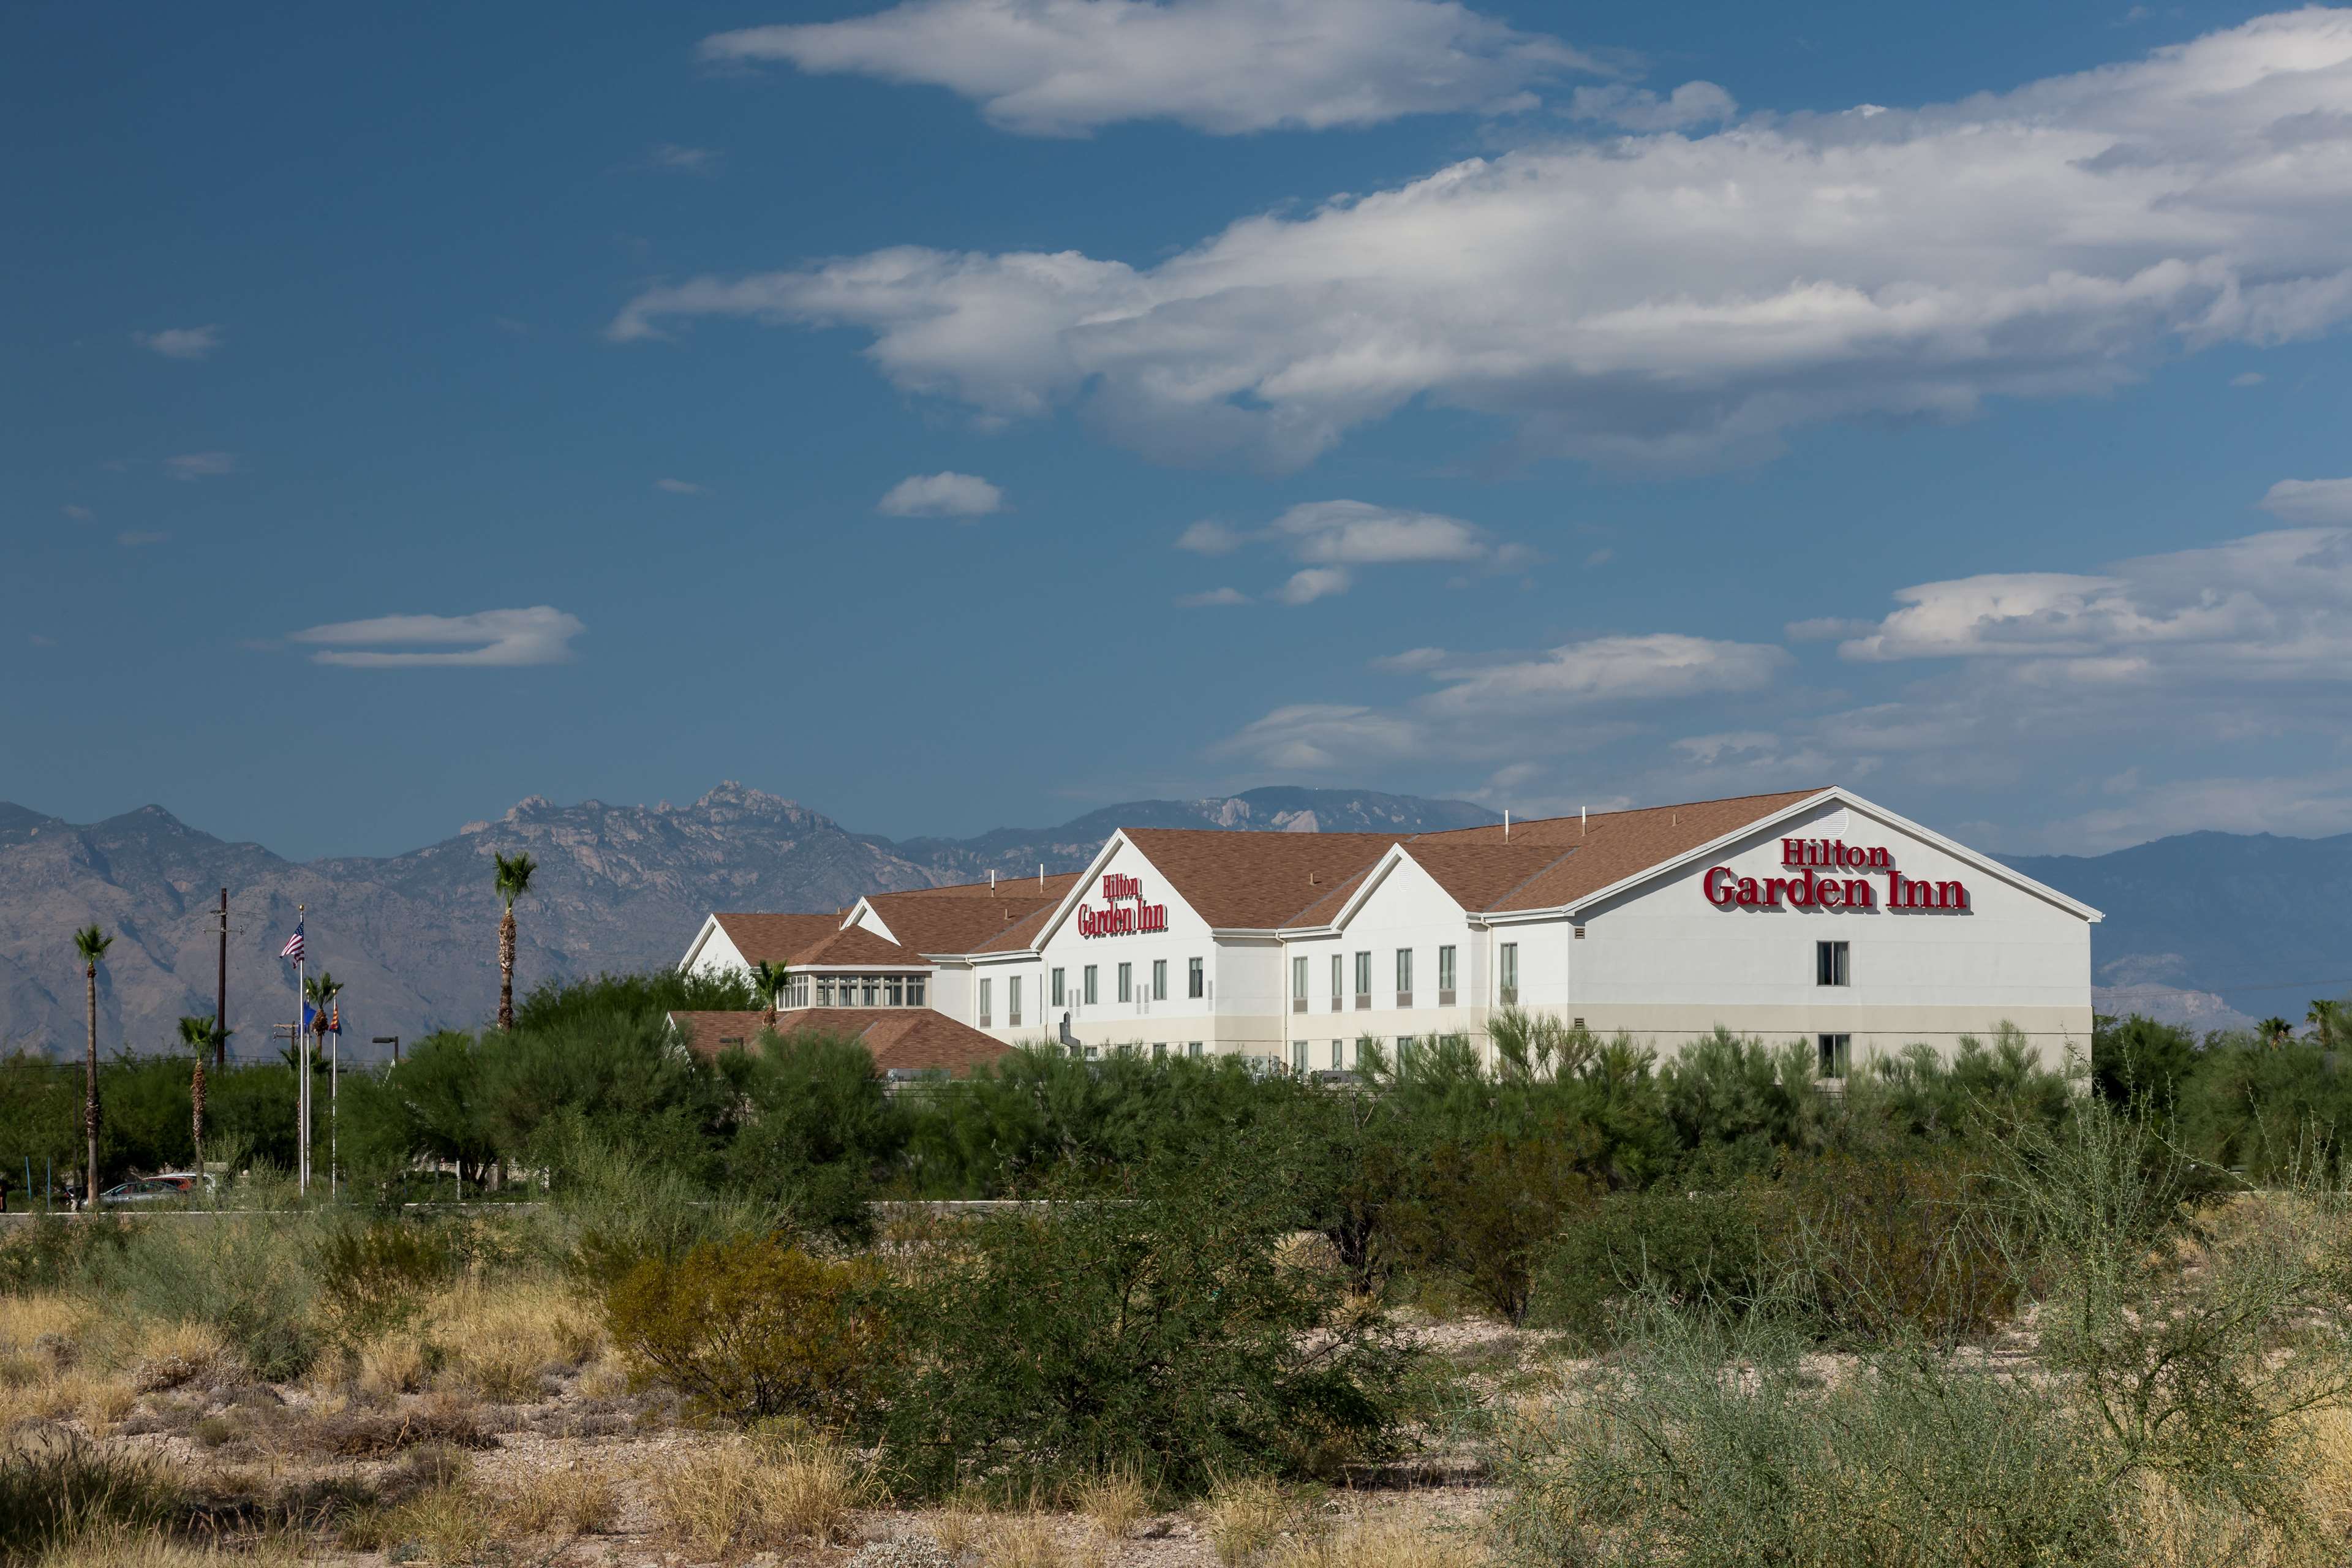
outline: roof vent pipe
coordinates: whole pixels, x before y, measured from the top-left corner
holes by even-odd
[[[1509,808],[1505,809],[1503,821],[1505,838],[1507,843],[1510,828],[1510,815]]]
[[[1045,889],[1045,863],[1041,862],[1038,868],[1039,885],[1041,891]]]
[[[1581,837],[1587,830],[1586,807],[1580,805],[1580,831]]]
[[[990,874],[990,885],[992,892],[997,889],[997,871],[992,868]]]

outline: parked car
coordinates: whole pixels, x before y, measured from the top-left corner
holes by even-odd
[[[216,1190],[217,1181],[212,1175],[194,1173],[163,1173],[155,1175],[124,1182],[104,1192],[100,1200],[103,1205],[148,1204],[185,1200],[202,1194],[208,1194]]]

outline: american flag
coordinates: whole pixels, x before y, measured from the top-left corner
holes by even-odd
[[[281,952],[281,958],[298,963],[303,962],[305,949],[303,925],[299,921],[297,928]]]

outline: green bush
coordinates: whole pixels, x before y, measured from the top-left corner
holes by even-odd
[[[1690,1192],[1670,1185],[1609,1194],[1572,1220],[1538,1262],[1529,1320],[1540,1326],[1566,1331],[1589,1346],[1610,1342],[1632,1313],[1662,1303],[1679,1310],[1739,1316],[1771,1295],[1786,1273],[1785,1226],[1769,1186],[1751,1182],[1725,1191]]]
[[[635,1373],[668,1383],[709,1414],[740,1421],[793,1415],[827,1428],[845,1424],[866,1394],[887,1343],[877,1268],[868,1262],[818,1259],[774,1237],[750,1237],[696,1247],[675,1262],[651,1258],[633,1268],[605,1295],[608,1331]]]
[[[167,1320],[211,1324],[224,1334],[256,1374],[277,1381],[299,1376],[312,1362],[320,1347],[314,1305],[317,1285],[312,1268],[311,1222],[299,1214],[259,1212],[222,1213],[217,1218],[188,1222],[152,1220],[130,1223],[121,1247],[93,1251],[86,1261],[84,1277],[122,1310]]]
[[[1471,1141],[1444,1142],[1424,1152],[1406,1201],[1392,1222],[1403,1257],[1417,1268],[1439,1269],[1460,1282],[1482,1306],[1515,1325],[1527,1316],[1538,1258],[1553,1247],[1570,1215],[1591,1202],[1595,1183],[1585,1172],[1599,1142],[1589,1127],[1570,1125],[1548,1132],[1537,1129],[1514,1137],[1498,1132]]]
[[[185,1520],[190,1501],[184,1489],[163,1466],[149,1458],[104,1450],[89,1440],[51,1428],[45,1436],[0,1438],[0,1564],[42,1562],[79,1536],[110,1528],[134,1532],[154,1532]]]
[[[1405,1408],[1412,1354],[1374,1309],[1346,1300],[1342,1276],[1285,1260],[1298,1217],[1266,1152],[1244,1141],[1199,1166],[1153,1168],[1116,1198],[1085,1197],[981,1221],[957,1244],[914,1254],[893,1321],[902,1346],[883,1396],[867,1407],[867,1427],[892,1485],[908,1493],[938,1495],[971,1481],[1022,1493],[1108,1473],[1130,1473],[1149,1487],[1181,1495],[1202,1491],[1218,1474],[1300,1475],[1392,1449]]]
[[[883,1174],[898,1158],[909,1138],[907,1114],[888,1095],[866,1046],[856,1039],[806,1030],[762,1036],[757,1054],[730,1052],[721,1058],[720,1070],[734,1082],[746,1105],[727,1157],[727,1172],[738,1190],[757,1194],[794,1215],[806,1226],[826,1229],[845,1239],[863,1239],[871,1232],[870,1205]]]
[[[457,1253],[447,1232],[428,1223],[397,1219],[350,1220],[326,1226],[314,1252],[321,1310],[338,1337],[350,1345],[366,1342],[410,1321],[422,1308],[425,1292],[456,1273]]]
[[[1805,1339],[1757,1323],[1727,1331],[1720,1323],[1666,1315],[1642,1323],[1604,1371],[1507,1442],[1502,1476],[1511,1493],[1498,1521],[1507,1563],[1724,1568],[1772,1563],[1805,1568],[1898,1563],[1906,1568],[2030,1568],[2045,1563],[2126,1568],[2116,1511],[2131,1496],[2101,1462],[2095,1431],[2044,1382],[1953,1365],[1937,1355],[1892,1352],[1870,1356],[1828,1389],[1804,1363]]]
[[[1964,1153],[1934,1152],[1835,1154],[1792,1162],[1781,1179],[1778,1198],[1784,1206],[1783,1235],[1791,1288],[1820,1334],[1840,1342],[1857,1343],[1918,1338],[1940,1343],[1989,1334],[2013,1314],[2028,1279],[2022,1255],[1990,1199],[1985,1168]]]

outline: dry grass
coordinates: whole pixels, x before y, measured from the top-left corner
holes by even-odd
[[[0,1294],[0,1352],[35,1351],[45,1338],[77,1344],[97,1316],[93,1305],[58,1291],[33,1291],[16,1294]]]
[[[458,1479],[433,1488],[390,1510],[381,1524],[383,1538],[389,1544],[414,1542],[429,1562],[446,1564],[472,1562],[497,1537],[498,1516],[467,1479]]]
[[[297,1543],[285,1536],[270,1536],[232,1551],[177,1541],[158,1532],[111,1528],[86,1533],[49,1547],[33,1562],[33,1568],[294,1568],[300,1556]]]
[[[131,1381],[140,1393],[160,1392],[200,1381],[207,1382],[236,1374],[240,1369],[239,1360],[217,1328],[203,1322],[146,1319],[139,1321],[120,1349],[117,1361],[127,1365]]]
[[[1093,1542],[1075,1555],[1067,1547],[1054,1518],[1044,1514],[1026,1513],[995,1517],[980,1534],[978,1542],[981,1568],[1096,1568],[1108,1555]]]
[[[417,1332],[446,1352],[449,1373],[489,1400],[514,1404],[540,1397],[541,1368],[582,1366],[598,1356],[605,1345],[601,1322],[586,1303],[565,1286],[551,1280],[514,1280],[488,1284],[467,1279],[436,1293],[426,1304]]]
[[[1150,1510],[1150,1495],[1139,1478],[1130,1471],[1115,1471],[1097,1478],[1080,1488],[1077,1497],[1078,1510],[1091,1520],[1106,1540],[1115,1542],[1128,1538]]]
[[[372,1398],[385,1399],[422,1391],[429,1376],[430,1363],[426,1342],[418,1335],[409,1331],[396,1331],[362,1346],[357,1355],[356,1380],[361,1392]]]
[[[651,1502],[667,1527],[686,1542],[714,1556],[736,1548],[768,1549],[796,1542],[832,1542],[847,1539],[854,1513],[870,1493],[866,1477],[846,1453],[830,1443],[812,1442],[768,1451],[736,1438],[699,1449],[653,1472],[648,1486]]]
[[[538,1474],[503,1506],[502,1520],[507,1528],[519,1534],[570,1537],[610,1531],[619,1512],[619,1495],[612,1474],[602,1463],[583,1458],[568,1468]]]
[[[978,1542],[985,1516],[972,1510],[958,1507],[950,1507],[936,1514],[929,1522],[929,1531],[935,1542],[951,1561],[959,1559]]]
[[[1230,1564],[1243,1563],[1272,1545],[1293,1521],[1297,1508],[1292,1499],[1274,1481],[1253,1478],[1218,1482],[1205,1508],[1206,1532],[1219,1562]]]
[[[1428,1514],[1416,1513],[1402,1517],[1357,1520],[1333,1531],[1282,1542],[1265,1559],[1266,1568],[1479,1568],[1487,1559],[1476,1542]]]

